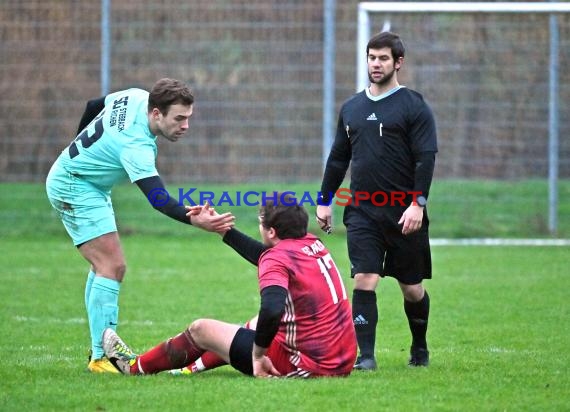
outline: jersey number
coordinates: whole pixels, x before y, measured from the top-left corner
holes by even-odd
[[[339,302],[339,295],[342,296],[342,300],[346,300],[347,297],[345,288],[342,279],[338,270],[334,262],[330,253],[318,259],[317,261],[320,268],[321,272],[324,276],[332,296],[333,302],[335,304]]]
[[[104,129],[102,116],[95,120],[95,131],[91,136],[89,134],[87,126],[76,138],[69,146],[69,155],[71,159],[79,155],[79,150],[77,146],[77,142],[81,141],[83,148],[88,148],[94,143],[102,136]]]

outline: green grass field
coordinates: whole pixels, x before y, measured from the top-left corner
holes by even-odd
[[[128,411],[132,410],[283,411],[557,411],[570,410],[568,355],[566,351],[570,337],[567,302],[569,247],[477,247],[439,246],[433,248],[434,279],[426,283],[432,299],[429,338],[432,362],[430,368],[412,369],[406,366],[410,340],[398,286],[393,279],[382,280],[378,289],[380,320],[377,332],[377,357],[380,369],[373,373],[357,372],[345,379],[291,380],[257,380],[240,375],[228,366],[190,377],[177,378],[166,375],[135,377],[91,375],[85,371],[89,338],[83,302],[83,289],[88,266],[74,249],[48,204],[41,185],[5,185],[0,185],[0,215],[2,226],[0,241],[0,303],[3,327],[0,333],[0,410],[5,411]],[[120,334],[136,351],[142,351],[179,332],[194,318],[209,317],[240,323],[254,315],[259,305],[254,267],[239,258],[215,235],[182,226],[153,212],[133,188],[121,188],[114,201],[129,269],[120,296]],[[468,235],[468,226],[479,227],[485,237],[486,222],[502,222],[505,237],[521,237],[530,228],[524,226],[525,216],[538,214],[543,205],[533,202],[520,214],[474,214],[468,223],[454,209],[437,210],[434,194],[432,226],[437,236],[458,237],[435,226],[458,227]],[[336,233],[323,237],[343,274],[347,288],[351,290],[344,232],[339,217]],[[249,234],[256,235],[255,210],[235,208],[239,226]],[[461,197],[475,190],[505,192],[482,183],[479,189],[458,184],[449,190],[439,186],[440,197],[448,193]],[[565,216],[560,227],[566,232],[569,225]],[[517,193],[524,193],[529,187],[517,187]]]

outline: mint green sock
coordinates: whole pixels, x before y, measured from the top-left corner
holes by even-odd
[[[95,276],[91,288],[88,304],[88,317],[91,336],[92,355],[92,359],[100,359],[105,355],[102,346],[102,334],[104,329],[109,328],[116,329],[118,321],[118,299],[120,288],[120,282],[99,276]]]
[[[95,277],[95,272],[91,269],[88,274],[85,287],[85,306],[88,311],[88,308],[89,298],[93,281]]]

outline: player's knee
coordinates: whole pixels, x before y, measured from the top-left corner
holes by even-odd
[[[113,272],[117,281],[122,282],[126,272],[126,264],[123,262],[115,265],[114,264]]]
[[[117,282],[122,282],[126,272],[126,265],[123,260],[123,262],[104,262],[97,264],[92,265],[97,275],[116,280]]]
[[[370,291],[374,291],[376,288],[379,281],[379,275],[374,273],[357,273],[354,277],[354,288],[356,289]]]
[[[411,302],[418,302],[423,298],[425,291],[422,284],[421,283],[413,285],[405,285],[401,284],[402,292],[405,300]]]
[[[190,324],[187,329],[188,331],[194,339],[198,339],[199,340],[204,333],[205,329],[207,331],[206,320],[202,319],[197,319]]]

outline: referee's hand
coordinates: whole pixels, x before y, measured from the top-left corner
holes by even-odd
[[[330,206],[318,205],[316,211],[316,219],[318,224],[320,228],[328,234],[332,234],[332,209]]]
[[[398,223],[400,225],[402,225],[402,234],[407,235],[411,234],[418,231],[422,227],[423,213],[423,207],[416,205],[410,205],[404,212]]]

